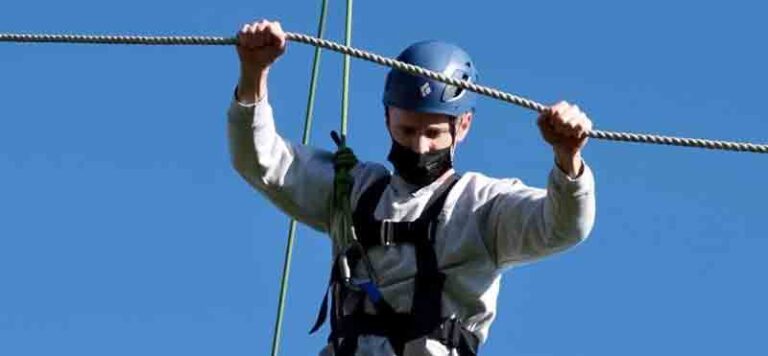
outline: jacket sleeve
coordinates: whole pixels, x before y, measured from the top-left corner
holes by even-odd
[[[328,232],[330,218],[330,202],[334,173],[332,158],[332,153],[307,146],[292,144],[281,137],[276,130],[272,108],[266,98],[254,104],[246,105],[233,100],[228,111],[228,135],[232,164],[243,179],[288,215],[320,232]]]
[[[573,246],[587,238],[594,224],[596,207],[593,172],[585,163],[584,170],[578,178],[571,178],[556,167],[552,169],[548,179],[547,189],[527,187],[518,180],[507,180],[499,181],[498,194],[492,199],[486,227],[486,243],[489,248],[498,268],[505,268],[547,256]]]

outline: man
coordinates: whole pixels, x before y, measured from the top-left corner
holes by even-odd
[[[485,341],[495,314],[501,272],[506,268],[564,250],[586,238],[594,223],[595,203],[593,175],[580,156],[592,123],[578,107],[561,101],[537,120],[543,139],[552,146],[555,160],[546,190],[528,187],[517,179],[496,179],[472,172],[458,176],[453,169],[454,151],[468,134],[473,118],[475,94],[445,84],[393,70],[388,74],[384,92],[385,123],[393,144],[388,158],[394,166],[394,174],[378,163],[356,163],[350,172],[354,179],[351,196],[355,232],[363,250],[345,251],[335,258],[332,282],[333,301],[329,345],[321,352],[325,355],[476,355],[479,344]],[[313,148],[289,143],[277,133],[267,93],[267,78],[271,64],[286,50],[286,38],[278,22],[262,21],[244,25],[238,35],[241,72],[235,99],[229,110],[229,134],[233,164],[244,179],[289,215],[323,233],[333,228],[330,209],[334,182],[334,154]],[[454,45],[432,41],[413,44],[398,59],[466,80],[476,81],[474,63],[464,51]]]

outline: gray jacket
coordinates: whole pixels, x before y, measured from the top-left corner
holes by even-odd
[[[595,213],[594,177],[587,165],[579,178],[570,178],[557,167],[551,169],[546,190],[526,186],[518,179],[496,179],[472,172],[465,173],[448,196],[442,212],[434,246],[441,271],[447,276],[442,299],[444,316],[457,316],[484,342],[495,316],[501,273],[507,268],[558,252],[575,245],[587,237],[594,223]],[[321,232],[328,232],[330,227],[330,204],[334,173],[331,152],[290,143],[277,133],[271,107],[266,98],[256,104],[246,105],[233,101],[228,112],[230,149],[233,165],[242,177],[288,215]],[[406,313],[410,310],[416,266],[413,246],[405,244],[370,249],[369,257],[381,281],[380,288],[383,296],[397,311]],[[431,197],[440,186],[437,182],[417,190],[395,175],[377,207],[374,218],[408,222],[418,217]],[[362,192],[382,175],[390,173],[381,164],[364,162],[352,169],[354,180],[351,203],[354,209]],[[374,336],[360,336],[357,355],[394,355],[386,339]],[[406,355],[452,355],[450,351],[434,340],[420,339],[406,345]],[[330,347],[321,354],[332,355]]]

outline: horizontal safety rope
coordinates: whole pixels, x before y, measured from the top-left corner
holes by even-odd
[[[413,65],[330,41],[298,33],[287,32],[286,35],[288,40],[328,49],[409,73],[423,76],[432,79],[539,112],[547,110],[546,106],[531,100],[509,93],[488,87],[457,79]],[[131,36],[97,35],[37,34],[10,34],[0,33],[0,42],[42,42],[67,43],[112,44],[159,45],[236,45],[237,37],[191,36]],[[593,130],[586,134],[592,138],[606,140],[694,147],[721,150],[760,153],[768,153],[768,144],[760,144],[711,140],[694,138],[686,138],[634,133]]]

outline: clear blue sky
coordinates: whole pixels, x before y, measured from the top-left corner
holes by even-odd
[[[269,350],[288,220],[239,178],[229,164],[224,117],[238,72],[233,48],[36,45],[0,44],[0,355],[265,355]],[[589,241],[568,253],[510,271],[503,281],[498,316],[483,355],[766,355],[766,279],[768,239],[766,216],[768,156],[592,141],[584,153],[598,180],[597,223]],[[647,132],[767,143],[765,103],[767,72],[765,5],[752,1],[648,1],[629,3],[610,1],[390,1],[356,2],[353,44],[391,57],[413,41],[435,38],[459,43],[475,57],[483,83],[549,103],[563,98],[581,104],[600,129]],[[319,1],[263,1],[9,1],[0,13],[0,32],[43,32],[231,35],[244,21],[263,17],[280,19],[288,31],[315,33]],[[543,185],[553,157],[536,132],[533,113],[490,100],[481,100],[468,142],[459,148],[458,168],[499,177],[518,176],[530,185]],[[299,232],[287,308],[283,350],[285,355],[315,354],[326,335],[307,336],[327,280],[330,247],[326,238],[302,226]],[[362,159],[384,161],[390,142],[384,131],[380,95],[386,69],[355,60],[352,69],[350,141]],[[300,137],[312,49],[294,42],[273,70],[270,93],[282,134],[297,141]],[[312,141],[330,149],[329,131],[339,126],[341,55],[325,53]],[[344,3],[330,0],[329,38],[342,39]]]

